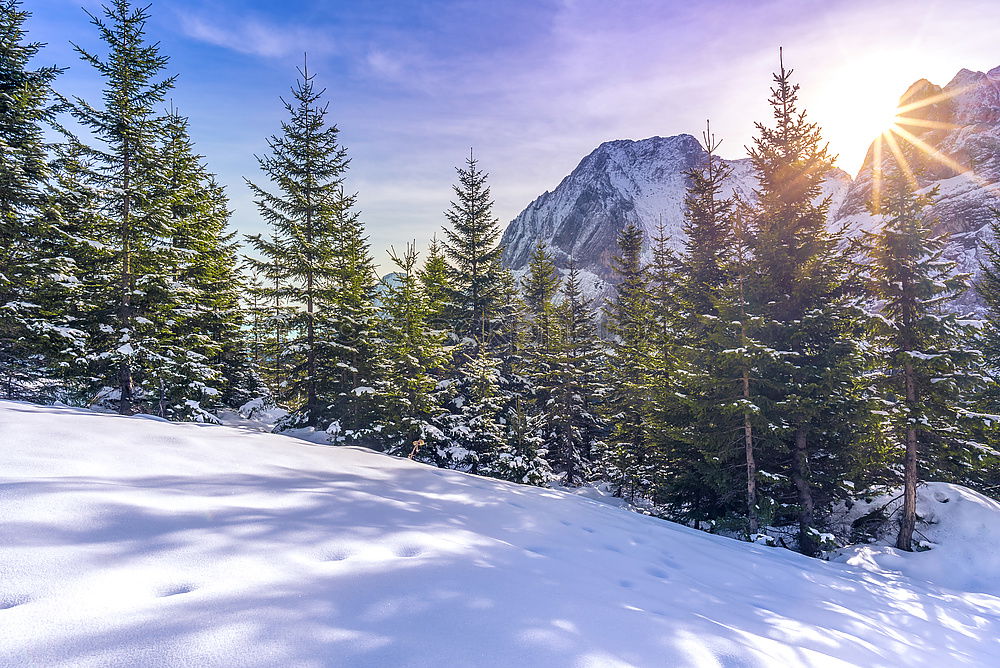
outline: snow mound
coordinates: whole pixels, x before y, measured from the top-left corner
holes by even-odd
[[[297,666],[394,667],[534,666],[577,668],[644,666],[937,666],[990,665],[1000,654],[1000,598],[990,593],[968,593],[855,566],[810,560],[790,552],[732,541],[557,491],[520,486],[428,467],[360,449],[316,445],[243,427],[177,424],[0,401],[0,666]]]
[[[918,487],[917,504],[918,524],[914,535],[920,551],[909,553],[892,548],[895,536],[891,531],[875,544],[850,547],[842,551],[836,560],[871,571],[896,573],[964,592],[980,592],[1000,597],[1000,513],[1000,503],[962,486],[938,482],[929,482]],[[877,508],[898,506],[901,489],[892,493],[855,506],[851,516],[860,517]]]

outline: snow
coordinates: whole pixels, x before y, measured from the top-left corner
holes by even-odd
[[[895,536],[891,532],[876,544],[855,546],[843,550],[836,560],[876,572],[894,573],[940,585],[958,591],[983,593],[1000,598],[1000,552],[994,548],[1000,544],[1000,503],[967,488],[947,483],[931,482],[918,487],[917,512],[920,521],[914,536],[918,542],[931,546],[928,550],[907,554],[892,548]],[[852,510],[851,517],[859,517],[888,504],[891,511],[901,505],[900,489],[866,503],[858,503]]]
[[[413,667],[464,666],[624,667],[629,666],[948,666],[993,664],[1000,653],[1000,599],[992,556],[979,554],[996,545],[1000,509],[960,488],[946,488],[951,500],[938,509],[941,532],[927,535],[940,545],[929,552],[905,556],[887,572],[874,560],[855,565],[811,560],[790,552],[713,536],[576,495],[479,478],[359,449],[317,445],[244,427],[179,424],[0,401],[0,665],[287,666]],[[955,569],[981,571],[981,582],[943,576]],[[937,565],[921,565],[939,549]]]

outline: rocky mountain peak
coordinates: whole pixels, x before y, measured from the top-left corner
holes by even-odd
[[[541,240],[554,253],[558,267],[566,267],[571,259],[578,265],[588,290],[597,297],[610,293],[613,276],[610,267],[618,234],[628,223],[636,223],[651,240],[661,226],[677,249],[683,244],[683,202],[688,182],[686,172],[704,162],[705,154],[696,138],[683,134],[674,136],[604,142],[588,155],[553,191],[542,194],[511,222],[503,237],[505,264],[517,273],[524,272],[533,246]],[[977,273],[983,243],[987,243],[990,208],[1000,206],[1000,66],[986,73],[963,69],[943,88],[923,78],[911,85],[901,97],[897,130],[878,139],[883,171],[890,171],[900,155],[921,188],[938,188],[939,198],[931,213],[938,222],[938,231],[952,235],[948,254],[965,271]],[[870,229],[878,223],[868,214],[866,203],[871,199],[876,151],[874,142],[856,180],[839,169],[829,173],[823,193],[831,198],[830,224],[851,229]],[[733,171],[725,195],[735,191],[750,197],[756,184],[748,159],[727,161]],[[974,306],[975,296],[970,292],[961,303]]]

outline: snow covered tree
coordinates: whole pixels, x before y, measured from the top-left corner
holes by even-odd
[[[328,105],[320,102],[325,91],[316,89],[314,76],[304,67],[294,88],[292,101],[284,104],[290,118],[281,124],[281,134],[268,138],[269,155],[258,157],[259,166],[278,189],[278,195],[248,180],[259,211],[272,228],[270,239],[259,235],[248,238],[259,258],[248,260],[258,275],[274,274],[275,287],[260,289],[260,297],[294,307],[286,323],[291,361],[280,391],[294,410],[283,427],[327,425],[338,442],[364,424],[372,390],[374,308],[373,304],[374,274],[363,226],[353,208],[356,198],[345,194],[343,183],[349,160],[345,148],[339,144],[337,126],[327,124]]]
[[[613,260],[613,268],[619,278],[616,297],[605,307],[610,344],[608,358],[607,397],[604,404],[605,419],[611,427],[601,463],[605,476],[616,484],[620,495],[633,498],[650,492],[650,478],[656,463],[650,395],[654,348],[650,334],[653,324],[650,301],[648,272],[641,259],[643,233],[634,224],[628,224],[618,236],[619,254]]]
[[[390,257],[397,269],[394,281],[386,284],[383,296],[380,335],[382,346],[380,357],[384,367],[377,384],[375,398],[378,405],[378,417],[371,437],[390,453],[436,463],[435,451],[443,441],[436,423],[445,411],[438,385],[438,373],[446,359],[443,332],[434,329],[430,322],[432,315],[431,304],[426,295],[417,271],[417,253],[413,244],[409,244],[401,255],[390,249]]]
[[[749,344],[747,337],[745,300],[740,289],[747,270],[746,239],[738,233],[736,198],[722,196],[724,184],[732,170],[714,154],[719,144],[707,129],[704,134],[705,162],[688,173],[690,183],[685,199],[684,248],[673,276],[674,309],[673,335],[676,341],[678,364],[677,395],[684,410],[675,410],[674,435],[667,450],[669,475],[665,495],[680,517],[695,523],[720,520],[729,514],[745,515],[749,535],[758,531],[753,419],[756,407],[751,402]]]
[[[163,160],[170,218],[170,246],[162,251],[170,256],[170,292],[164,295],[166,315],[158,338],[161,342],[155,374],[162,386],[161,415],[199,420],[212,419],[209,412],[224,406],[238,407],[261,393],[260,383],[249,364],[243,331],[244,319],[240,298],[243,285],[238,270],[238,255],[233,233],[227,231],[230,215],[228,200],[223,189],[206,169],[189,136],[187,119],[172,109],[166,120]]]
[[[99,146],[77,145],[85,159],[79,163],[91,169],[87,176],[99,196],[94,243],[102,244],[102,258],[93,265],[94,273],[86,277],[85,298],[90,308],[86,318],[90,336],[89,356],[98,385],[106,386],[97,397],[117,403],[120,414],[130,414],[138,404],[154,395],[154,379],[150,373],[158,356],[157,323],[165,317],[163,293],[170,290],[169,246],[171,233],[171,218],[161,151],[166,117],[157,109],[174,83],[174,77],[160,78],[167,62],[157,46],[144,39],[148,8],[136,8],[127,0],[116,0],[104,8],[103,17],[90,16],[109,52],[103,57],[76,45],[76,52],[104,78],[103,106],[96,106],[75,97],[70,109],[77,122],[90,133]]]
[[[527,273],[522,281],[522,292],[530,321],[530,341],[533,346],[543,350],[552,334],[555,297],[558,291],[560,279],[553,257],[541,241],[534,248],[529,261]]]
[[[250,320],[250,351],[253,367],[259,375],[271,398],[278,404],[286,404],[288,398],[286,394],[289,359],[289,352],[285,344],[288,330],[288,323],[293,311],[283,298],[283,270],[276,260],[260,260],[256,258],[244,258],[244,271],[248,285],[247,298],[247,309]]]
[[[978,410],[988,416],[1000,416],[1000,209],[993,209],[993,219],[990,224],[991,242],[984,245],[985,261],[980,263],[980,273],[974,287],[986,306],[985,322],[979,337],[979,343],[984,359],[983,373],[986,379],[980,388],[977,399]],[[968,483],[978,489],[1000,490],[1000,456],[991,456],[980,469],[980,473]],[[982,438],[993,445],[1000,443],[1000,419],[989,420],[984,418]]]
[[[540,442],[526,404],[531,386],[523,372],[522,308],[513,277],[500,263],[501,254],[499,222],[492,212],[492,201],[485,174],[471,153],[465,168],[458,168],[458,182],[454,187],[455,199],[445,214],[448,222],[443,247],[448,269],[446,317],[454,345],[450,372],[444,382],[450,394],[447,404],[451,413],[442,418],[442,431],[452,443],[443,459],[444,465],[520,482],[539,484],[548,478],[547,466],[540,452]],[[434,274],[427,267],[422,277],[426,285],[438,294],[443,283],[438,264]]]
[[[681,480],[690,472],[696,468],[691,458],[695,455],[678,434],[689,422],[679,384],[685,373],[681,356],[682,350],[678,336],[679,304],[676,288],[680,280],[678,258],[672,246],[672,242],[661,222],[652,243],[652,260],[648,268],[651,324],[648,335],[651,343],[651,355],[649,359],[649,406],[653,443],[650,451],[656,455],[649,463],[651,496],[655,502],[661,503],[681,486]]]
[[[449,266],[442,247],[435,235],[429,244],[426,257],[418,275],[425,296],[428,303],[428,321],[441,331],[449,328],[448,317],[448,310],[451,278]]]
[[[51,175],[43,127],[52,120],[51,84],[61,70],[53,67],[27,68],[43,45],[26,41],[24,23],[30,15],[16,0],[5,0],[0,3],[0,396],[18,399],[52,399],[58,392],[58,380],[62,367],[79,354],[80,332],[73,328],[67,309],[75,284],[75,272],[70,258],[65,255],[63,240],[52,214],[47,211],[46,186]]]
[[[605,391],[601,377],[602,344],[598,337],[592,303],[582,292],[578,270],[571,261],[561,292],[561,301],[555,308],[551,355],[544,372],[535,378],[536,395],[541,401],[541,432],[548,453],[547,457],[554,471],[565,485],[576,486],[588,480],[594,457],[600,448],[605,428],[597,413]]]
[[[770,358],[762,361],[760,388],[774,410],[763,416],[773,439],[783,443],[797,502],[799,548],[807,555],[818,552],[816,522],[817,490],[827,493],[838,482],[844,451],[850,447],[850,438],[843,433],[855,422],[854,379],[859,375],[860,361],[855,334],[850,330],[858,321],[846,292],[846,266],[838,235],[825,227],[830,200],[821,198],[822,183],[834,164],[818,128],[798,107],[798,85],[791,84],[791,72],[782,63],[770,95],[774,126],[756,123],[758,133],[749,152],[759,183],[751,244],[754,261],[754,278],[749,284],[749,298],[761,319],[755,335]],[[810,459],[818,451],[823,457]]]
[[[497,325],[499,299],[502,293],[503,271],[500,263],[502,249],[498,242],[500,235],[499,222],[492,212],[493,201],[486,180],[488,175],[478,168],[478,162],[471,152],[464,168],[457,168],[458,182],[454,187],[455,199],[446,213],[448,225],[445,229],[444,251],[449,262],[451,282],[449,300],[450,318],[459,340],[470,339],[477,346],[487,345]]]
[[[872,213],[882,217],[881,229],[867,235],[870,264],[871,291],[878,301],[874,322],[874,340],[884,356],[885,364],[879,379],[881,412],[885,414],[888,431],[904,452],[904,497],[896,548],[911,551],[916,517],[916,491],[921,463],[932,468],[942,460],[975,457],[986,449],[971,438],[977,425],[970,408],[980,378],[981,354],[971,347],[974,331],[956,314],[947,310],[944,304],[965,289],[966,277],[955,273],[955,264],[942,258],[945,240],[933,234],[925,210],[935,194],[915,194],[902,175],[893,175],[879,201],[872,204]]]

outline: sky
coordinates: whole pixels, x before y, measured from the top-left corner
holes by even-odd
[[[985,71],[1000,65],[995,26],[1000,25],[1000,3],[995,0],[742,0],[415,0],[411,2],[360,0],[153,0],[147,33],[170,59],[168,73],[179,75],[171,101],[190,119],[192,136],[210,168],[227,187],[234,211],[233,226],[241,233],[265,232],[243,179],[263,181],[255,159],[286,114],[279,97],[287,95],[306,53],[352,160],[347,181],[367,225],[376,259],[385,266],[387,248],[415,240],[420,248],[441,228],[456,172],[472,148],[490,177],[496,215],[504,226],[538,195],[554,188],[580,161],[603,141],[701,133],[708,118],[727,158],[744,157],[754,134],[754,121],[769,120],[767,97],[780,46],[811,118],[821,125],[841,168],[855,174],[873,138],[890,125],[896,101],[911,83],[923,77],[943,87],[960,68]],[[89,0],[25,0],[30,38],[47,44],[37,62],[70,67],[57,82],[59,91],[95,101],[101,92],[98,76],[71,50],[70,41],[100,52],[101,46],[84,10],[100,13],[100,2]]]

